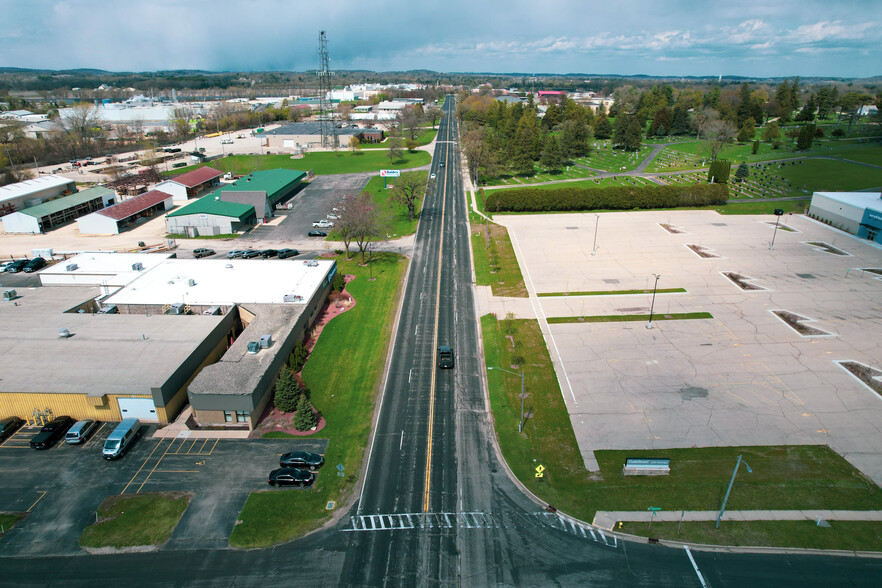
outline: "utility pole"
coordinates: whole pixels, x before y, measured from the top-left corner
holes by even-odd
[[[326,32],[322,29],[319,36],[319,65],[317,73],[319,80],[319,102],[320,108],[319,117],[322,147],[332,147],[336,149],[338,141],[334,119],[328,119],[329,111],[333,105],[329,95],[331,91],[331,78],[334,74],[330,71]]]

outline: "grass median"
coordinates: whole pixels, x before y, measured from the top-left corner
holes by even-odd
[[[471,221],[470,227],[477,285],[490,286],[494,296],[527,297],[527,290],[506,228],[495,223]]]
[[[650,318],[648,314],[630,314],[628,315],[606,315],[584,316],[558,317],[548,317],[546,321],[550,324],[579,323],[618,322],[633,322],[646,321]],[[653,314],[653,321],[668,320],[683,320],[712,319],[713,317],[709,312],[693,312],[691,313],[665,313]]]
[[[98,522],[86,527],[80,539],[80,546],[96,548],[105,547],[122,548],[140,546],[158,546],[167,542],[192,498],[192,493],[176,492],[133,495],[113,495],[104,500],[97,510]]]
[[[650,506],[668,510],[714,510],[720,507],[738,455],[742,455],[754,472],[740,471],[726,508],[731,510],[762,509],[832,509],[871,510],[882,509],[882,490],[827,446],[722,447],[650,450],[594,451],[600,470],[594,473],[586,470],[544,340],[535,320],[501,321],[491,314],[480,318],[487,365],[517,371],[523,367],[527,394],[526,411],[529,415],[523,433],[517,432],[520,415],[520,378],[493,369],[487,373],[495,429],[504,457],[518,479],[542,499],[561,510],[590,523],[598,510],[646,511]],[[623,476],[622,468],[627,457],[671,458],[671,474],[666,476]],[[755,545],[778,545],[775,535],[764,528],[765,524],[741,523]],[[725,544],[731,537],[721,534],[709,538],[696,532],[694,537],[681,529],[680,540]],[[786,535],[791,546],[811,546],[796,535]],[[544,479],[535,478],[535,468],[540,464],[546,467]],[[873,523],[856,536],[872,538]],[[860,543],[859,549],[878,549],[878,544]],[[638,532],[639,526],[631,525],[629,532]],[[516,360],[521,363],[516,370],[511,367]],[[653,522],[653,536],[658,536]]]
[[[395,178],[387,180],[379,176],[372,177],[364,189],[373,195],[375,204],[384,208],[387,212],[389,220],[388,234],[393,238],[414,234],[416,231],[423,202],[423,194],[417,198],[415,210],[415,217],[412,221],[408,219],[407,207],[391,199]],[[404,172],[401,176],[417,175],[426,181],[428,171],[414,171],[412,172]],[[389,187],[384,187],[387,183]]]
[[[0,530],[2,530],[1,538],[16,524],[25,516],[20,513],[0,513]]]
[[[329,440],[325,463],[313,487],[305,490],[289,489],[251,493],[239,517],[241,522],[233,531],[229,541],[234,547],[253,548],[282,543],[321,526],[332,514],[325,507],[332,500],[340,507],[350,496],[362,467],[363,456],[369,435],[374,407],[391,337],[400,290],[407,267],[406,258],[382,251],[373,255],[373,281],[369,281],[369,268],[359,266],[356,259],[346,261],[338,258],[338,272],[357,276],[345,288],[357,303],[353,308],[336,317],[325,326],[303,370],[303,377],[311,392],[311,402],[328,423],[319,435]],[[340,463],[345,467],[345,477],[338,477],[335,467]]]

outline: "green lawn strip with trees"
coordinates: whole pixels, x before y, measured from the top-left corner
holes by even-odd
[[[556,292],[545,292],[537,293],[537,296],[542,297],[569,296],[598,296],[642,294],[653,293],[653,289],[633,289],[631,290],[618,290],[596,291]],[[655,290],[658,294],[665,293],[684,293],[687,291],[683,288],[665,288]]]
[[[180,492],[164,492],[132,495],[112,495],[105,499],[97,510],[98,522],[88,526],[83,532],[80,539],[80,546],[93,548],[106,547],[122,548],[137,546],[158,546],[164,544],[169,539],[192,498],[192,493]]]
[[[389,220],[388,234],[393,238],[412,234],[416,232],[423,200],[422,193],[416,200],[416,217],[409,221],[407,207],[393,198],[393,188],[396,178],[385,178],[376,176],[371,178],[364,190],[371,193],[377,205],[385,208],[387,212],[386,216]],[[425,181],[428,175],[427,171],[402,172],[402,177],[414,175]],[[384,182],[389,185],[384,190]]]
[[[494,296],[527,297],[527,291],[506,227],[487,221],[479,222],[472,220],[470,225],[476,280],[477,285],[490,286]]]
[[[649,314],[631,314],[627,315],[606,315],[584,316],[560,317],[548,317],[546,321],[550,324],[577,323],[619,322],[645,321],[649,319]],[[653,320],[682,320],[705,319],[712,319],[713,317],[709,312],[693,312],[691,313],[657,313],[653,315]]]
[[[829,521],[829,527],[819,526],[816,520],[798,521],[722,521],[719,528],[715,529],[715,521],[695,522],[683,522],[681,526],[676,522],[653,522],[650,529],[648,523],[625,522],[615,530],[635,535],[693,543],[738,546],[796,547],[812,549],[827,549],[851,551],[878,551],[882,541],[882,521]],[[741,478],[740,474],[736,486]]]
[[[22,519],[24,518],[24,514],[20,513],[0,513],[0,526],[2,526],[2,530],[3,534],[0,534],[0,538]]]
[[[420,133],[415,138],[416,144],[419,146],[429,145],[436,137],[438,130],[429,128],[431,129],[422,129]],[[389,145],[388,138],[380,143],[363,143],[360,145],[360,149],[366,149],[370,150],[379,149],[388,149]]]
[[[784,166],[773,172],[789,181],[792,185],[799,186],[811,191],[851,191],[878,187],[882,186],[882,169],[841,161],[825,159],[810,159],[804,161],[803,165]]]
[[[552,191],[533,188],[510,189],[489,191],[485,195],[485,209],[492,212],[505,211],[524,212],[575,211],[605,209],[625,210],[688,207],[724,204],[728,197],[728,186],[724,184],[694,184],[678,186],[661,186],[655,185],[590,188],[571,187],[566,185]]]
[[[197,165],[180,168],[165,174],[170,177],[202,167],[212,167],[221,171],[241,175],[261,170],[280,169],[291,169],[305,171],[312,170],[317,175],[324,175],[378,171],[382,169],[405,169],[428,165],[431,161],[431,155],[424,151],[409,152],[403,149],[397,159],[390,161],[386,151],[376,150],[353,153],[342,149],[336,152],[329,151],[309,153],[298,159],[292,159],[290,155],[235,155]]]
[[[517,433],[520,416],[520,378],[495,369],[487,372],[495,430],[506,462],[521,482],[543,500],[580,519],[591,522],[597,511],[645,511],[650,505],[667,511],[719,509],[739,453],[754,471],[750,474],[742,467],[726,507],[731,510],[808,509],[882,510],[882,490],[827,446],[725,447],[648,450],[610,450],[594,451],[600,467],[599,473],[586,471],[545,343],[536,320],[499,320],[491,314],[480,318],[487,365],[516,371],[524,367],[527,411],[532,414],[521,433]],[[638,458],[671,458],[670,476],[622,476],[625,458]],[[755,531],[763,529],[767,522],[737,523]],[[539,463],[546,467],[544,479],[537,481],[534,469]],[[810,546],[794,535],[791,546]],[[878,539],[874,546],[868,538],[862,549],[878,549]],[[631,525],[626,531],[640,534],[640,525]],[[681,531],[680,540],[692,540]],[[762,537],[753,544],[764,545]],[[512,369],[515,359],[522,362]]]
[[[314,487],[301,491],[289,489],[251,493],[239,517],[242,523],[236,526],[230,538],[231,546],[245,548],[262,547],[288,541],[323,524],[332,514],[324,508],[330,500],[340,507],[347,501],[362,470],[362,461],[370,430],[373,412],[392,331],[399,293],[407,267],[406,257],[386,252],[373,254],[373,281],[369,281],[370,269],[359,265],[355,258],[347,261],[338,255],[338,272],[357,276],[345,286],[357,304],[332,320],[324,328],[303,369],[302,377],[311,394],[310,401],[327,422],[318,435],[329,440],[324,466],[317,477]],[[337,464],[345,466],[345,477],[337,477]]]

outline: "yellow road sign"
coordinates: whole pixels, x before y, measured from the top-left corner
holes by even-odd
[[[544,466],[540,464],[535,469],[536,472],[541,473],[545,471],[546,470],[545,466]]]
[[[544,476],[545,475],[541,472],[539,472],[535,474],[536,479],[537,478],[543,478]]]

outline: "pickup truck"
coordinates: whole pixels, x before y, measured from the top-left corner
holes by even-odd
[[[47,449],[53,446],[57,441],[63,437],[68,429],[74,424],[74,420],[68,416],[62,416],[54,419],[42,427],[41,431],[34,436],[30,441],[30,446],[35,449]]]
[[[312,223],[313,227],[320,228],[330,228],[334,226],[334,223],[328,220],[324,219],[319,221],[315,221]]]

